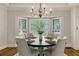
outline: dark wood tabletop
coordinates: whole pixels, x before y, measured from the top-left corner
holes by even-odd
[[[41,43],[39,40],[39,38],[33,39],[31,39],[33,42],[27,44],[30,46],[35,47],[49,47],[57,45],[56,44],[52,42],[53,43],[46,42],[47,38],[46,40],[43,36]],[[35,41],[33,41],[33,40],[34,40]]]

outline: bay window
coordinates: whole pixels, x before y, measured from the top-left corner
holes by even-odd
[[[60,19],[58,18],[20,18],[19,21],[19,31],[25,32],[29,32],[35,34],[33,35],[38,35],[38,31],[41,30],[39,31],[44,31],[43,35],[46,35],[48,32],[53,33],[60,33],[61,28],[60,23]]]

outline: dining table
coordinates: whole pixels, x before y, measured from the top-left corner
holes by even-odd
[[[38,55],[39,56],[44,56],[44,50],[45,46],[46,48],[55,46],[56,44],[55,40],[53,41],[52,39],[52,42],[51,42],[43,36],[41,39],[41,42],[39,38],[39,37],[34,38],[32,39],[31,37],[31,39],[26,42],[28,42],[28,46],[33,47],[37,47],[39,52]]]

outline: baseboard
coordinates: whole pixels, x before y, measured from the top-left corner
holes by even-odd
[[[17,45],[15,44],[8,44],[8,47],[17,47]]]
[[[17,45],[15,44],[10,44],[6,45],[0,46],[0,50],[4,49],[8,47],[17,47]]]
[[[64,48],[70,49],[73,47],[66,47]]]
[[[64,48],[71,49],[79,51],[78,49],[75,49],[71,47],[66,47]]]
[[[4,49],[5,48],[9,46],[5,45],[4,46],[0,46],[0,50]]]

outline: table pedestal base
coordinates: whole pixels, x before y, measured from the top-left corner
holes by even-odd
[[[44,56],[43,47],[39,47],[38,50],[39,54],[38,52],[38,56]]]

